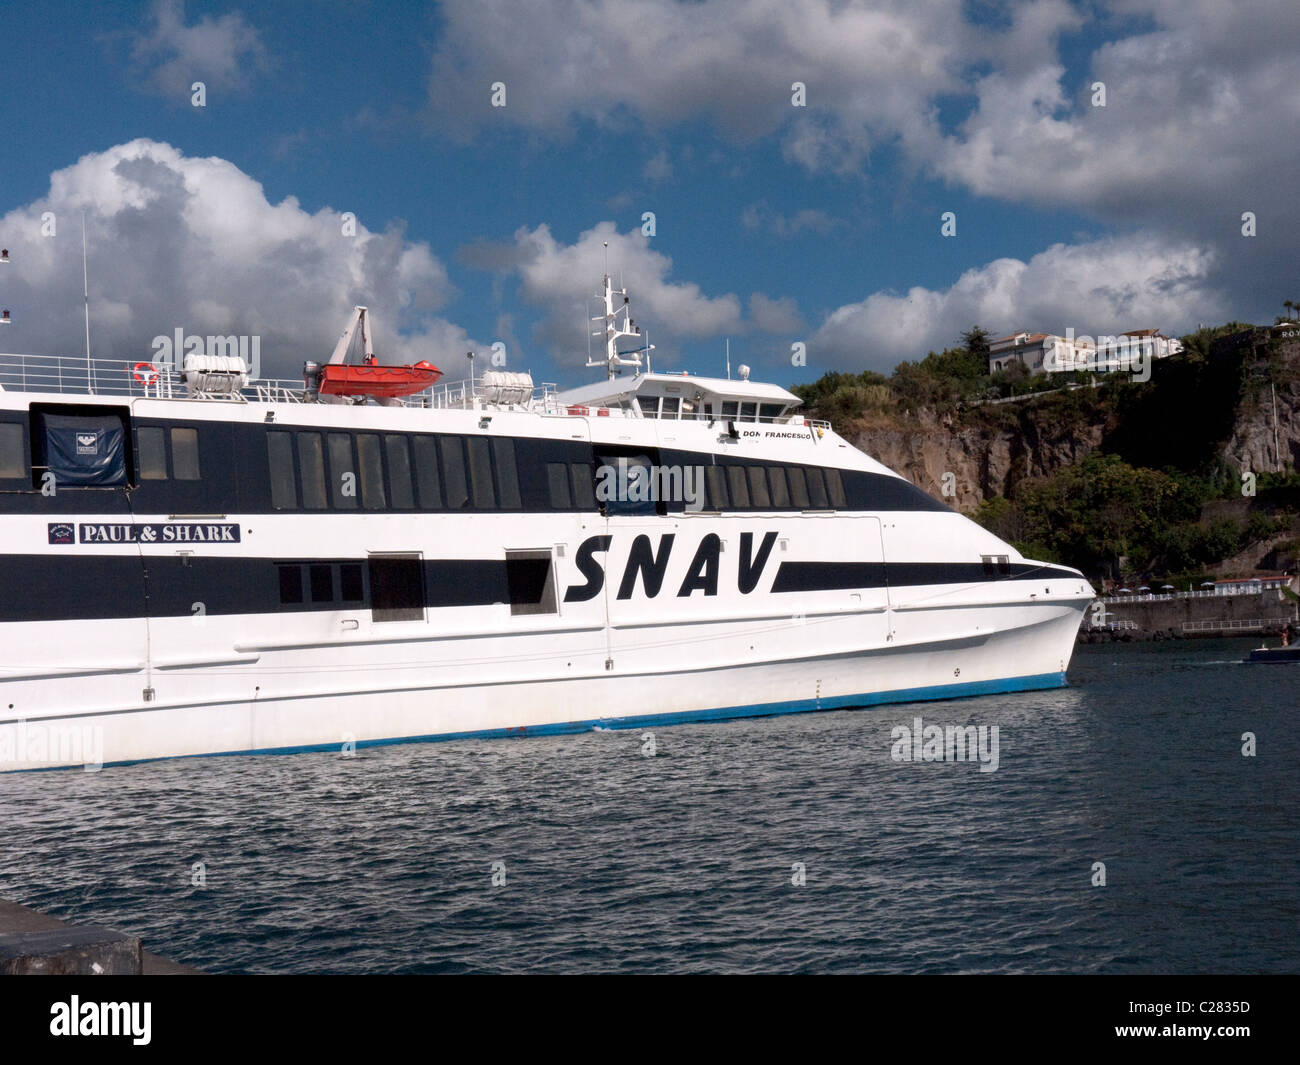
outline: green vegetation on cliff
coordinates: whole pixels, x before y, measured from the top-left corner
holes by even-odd
[[[1147,382],[1122,374],[1057,374],[1032,377],[1019,363],[1003,373],[988,374],[988,334],[976,326],[962,336],[962,345],[899,365],[890,377],[875,373],[829,373],[810,385],[794,386],[812,415],[831,419],[846,434],[879,430],[924,431],[924,426],[1009,433],[1026,452],[1050,434],[1057,438],[1088,427],[1101,444],[1083,459],[1013,483],[1005,495],[986,497],[971,516],[1030,556],[1076,566],[1092,577],[1168,581],[1181,587],[1252,545],[1300,532],[1300,478],[1292,472],[1259,475],[1255,497],[1243,496],[1241,476],[1225,461],[1223,450],[1241,414],[1265,384],[1285,384],[1297,380],[1296,359],[1282,359],[1272,341],[1264,358],[1249,344],[1214,342],[1254,328],[1234,322],[1183,336],[1183,353],[1157,361]],[[1275,545],[1284,563],[1300,541]],[[1022,396],[1033,397],[1003,404],[989,401]]]

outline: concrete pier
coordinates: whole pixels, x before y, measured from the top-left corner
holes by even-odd
[[[197,975],[198,970],[160,957],[144,949],[140,938],[95,925],[74,925],[14,902],[0,899],[0,975]]]

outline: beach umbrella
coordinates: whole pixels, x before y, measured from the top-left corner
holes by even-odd
[[[1173,586],[1166,584],[1162,586],[1162,590],[1175,590]]]
[[[1138,590],[1140,592],[1149,592],[1151,589],[1147,586],[1140,586]]]

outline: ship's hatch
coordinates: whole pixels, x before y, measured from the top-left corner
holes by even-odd
[[[51,473],[57,486],[85,486],[100,487],[123,486],[128,483],[128,464],[124,416],[112,412],[60,413],[33,409],[33,464]]]

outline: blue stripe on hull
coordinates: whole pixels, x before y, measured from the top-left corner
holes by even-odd
[[[355,741],[357,748],[449,740],[533,737],[582,733],[597,728],[615,730],[788,714],[847,708],[864,708],[878,705],[951,699],[1001,693],[1052,689],[1066,686],[1066,673],[1057,672],[1021,677],[938,685],[835,697],[695,710],[516,727]],[[259,754],[288,754],[340,751],[341,742],[175,756],[106,763],[104,767],[137,764],[169,758],[199,758]]]

